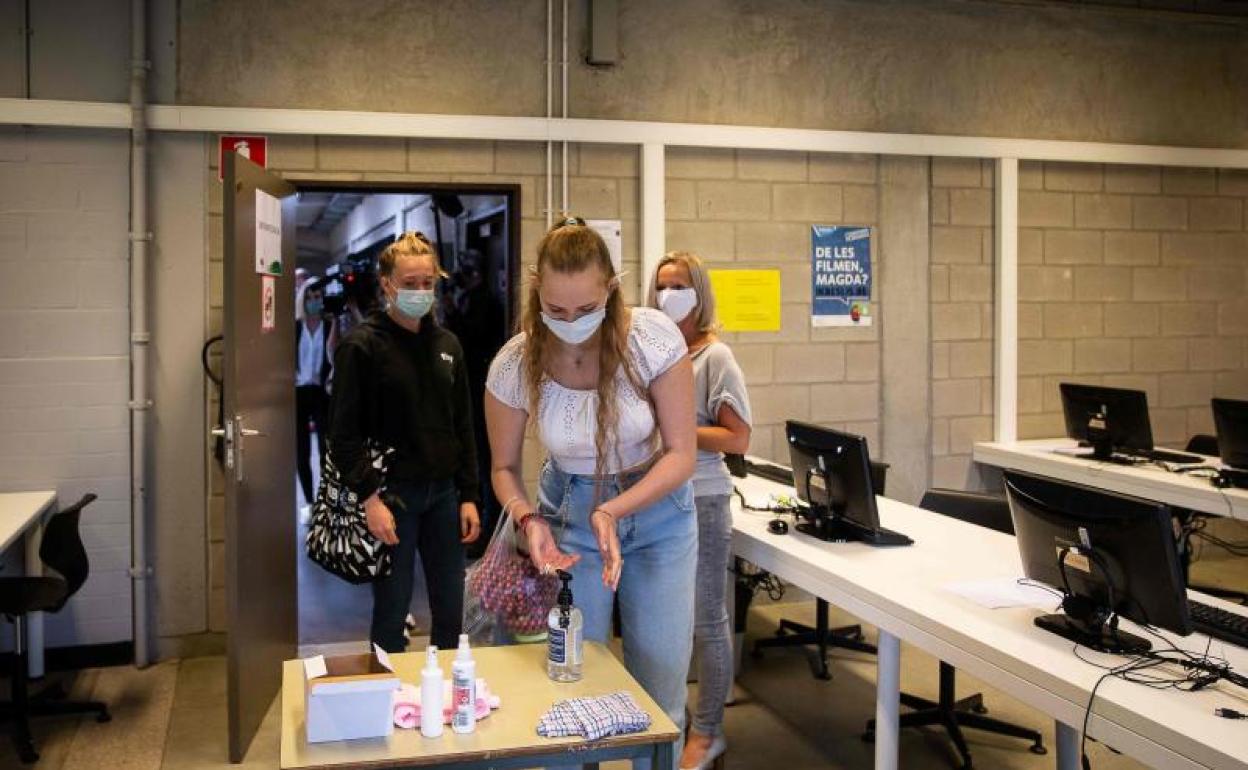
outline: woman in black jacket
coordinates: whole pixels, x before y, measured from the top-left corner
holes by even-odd
[[[432,617],[431,643],[443,648],[455,647],[461,629],[465,566],[464,545],[479,537],[479,490],[469,381],[460,343],[452,333],[438,326],[430,311],[441,270],[435,252],[423,235],[409,232],[383,251],[377,267],[386,304],[345,337],[336,348],[329,449],[348,486],[364,499],[368,526],[373,535],[393,548],[392,575],[374,582],[371,640],[390,653],[406,649],[404,626],[413,590],[415,553],[419,551],[426,581]],[[388,462],[384,493],[379,491],[382,480],[370,463],[365,442],[370,439],[395,451]]]

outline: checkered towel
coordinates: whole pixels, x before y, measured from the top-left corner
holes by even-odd
[[[627,692],[617,692],[604,696],[576,698],[558,702],[540,719],[537,729],[539,735],[550,738],[580,735],[592,741],[606,737],[645,731],[650,725],[650,716],[638,706]]]

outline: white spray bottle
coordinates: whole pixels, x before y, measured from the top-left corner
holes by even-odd
[[[430,645],[427,649],[426,663],[421,675],[421,734],[428,738],[439,737],[443,731],[443,682],[442,671],[437,662],[437,646]]]

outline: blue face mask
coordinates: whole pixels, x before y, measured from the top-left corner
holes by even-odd
[[[414,320],[422,318],[428,313],[434,304],[435,294],[434,290],[397,289],[393,303],[399,313],[406,317]]]
[[[319,299],[310,299],[305,304],[305,309],[307,314],[313,316],[317,316],[321,314],[323,310],[323,302]]]
[[[604,307],[581,316],[573,321],[565,321],[553,318],[544,312],[541,313],[541,318],[550,331],[567,344],[578,345],[589,339],[597,330],[605,318],[606,308]]]

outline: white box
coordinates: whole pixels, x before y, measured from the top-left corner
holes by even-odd
[[[393,731],[393,692],[400,687],[400,680],[394,672],[384,651],[375,646],[372,653],[330,657],[318,656],[304,660],[306,735],[308,743],[389,736]]]

